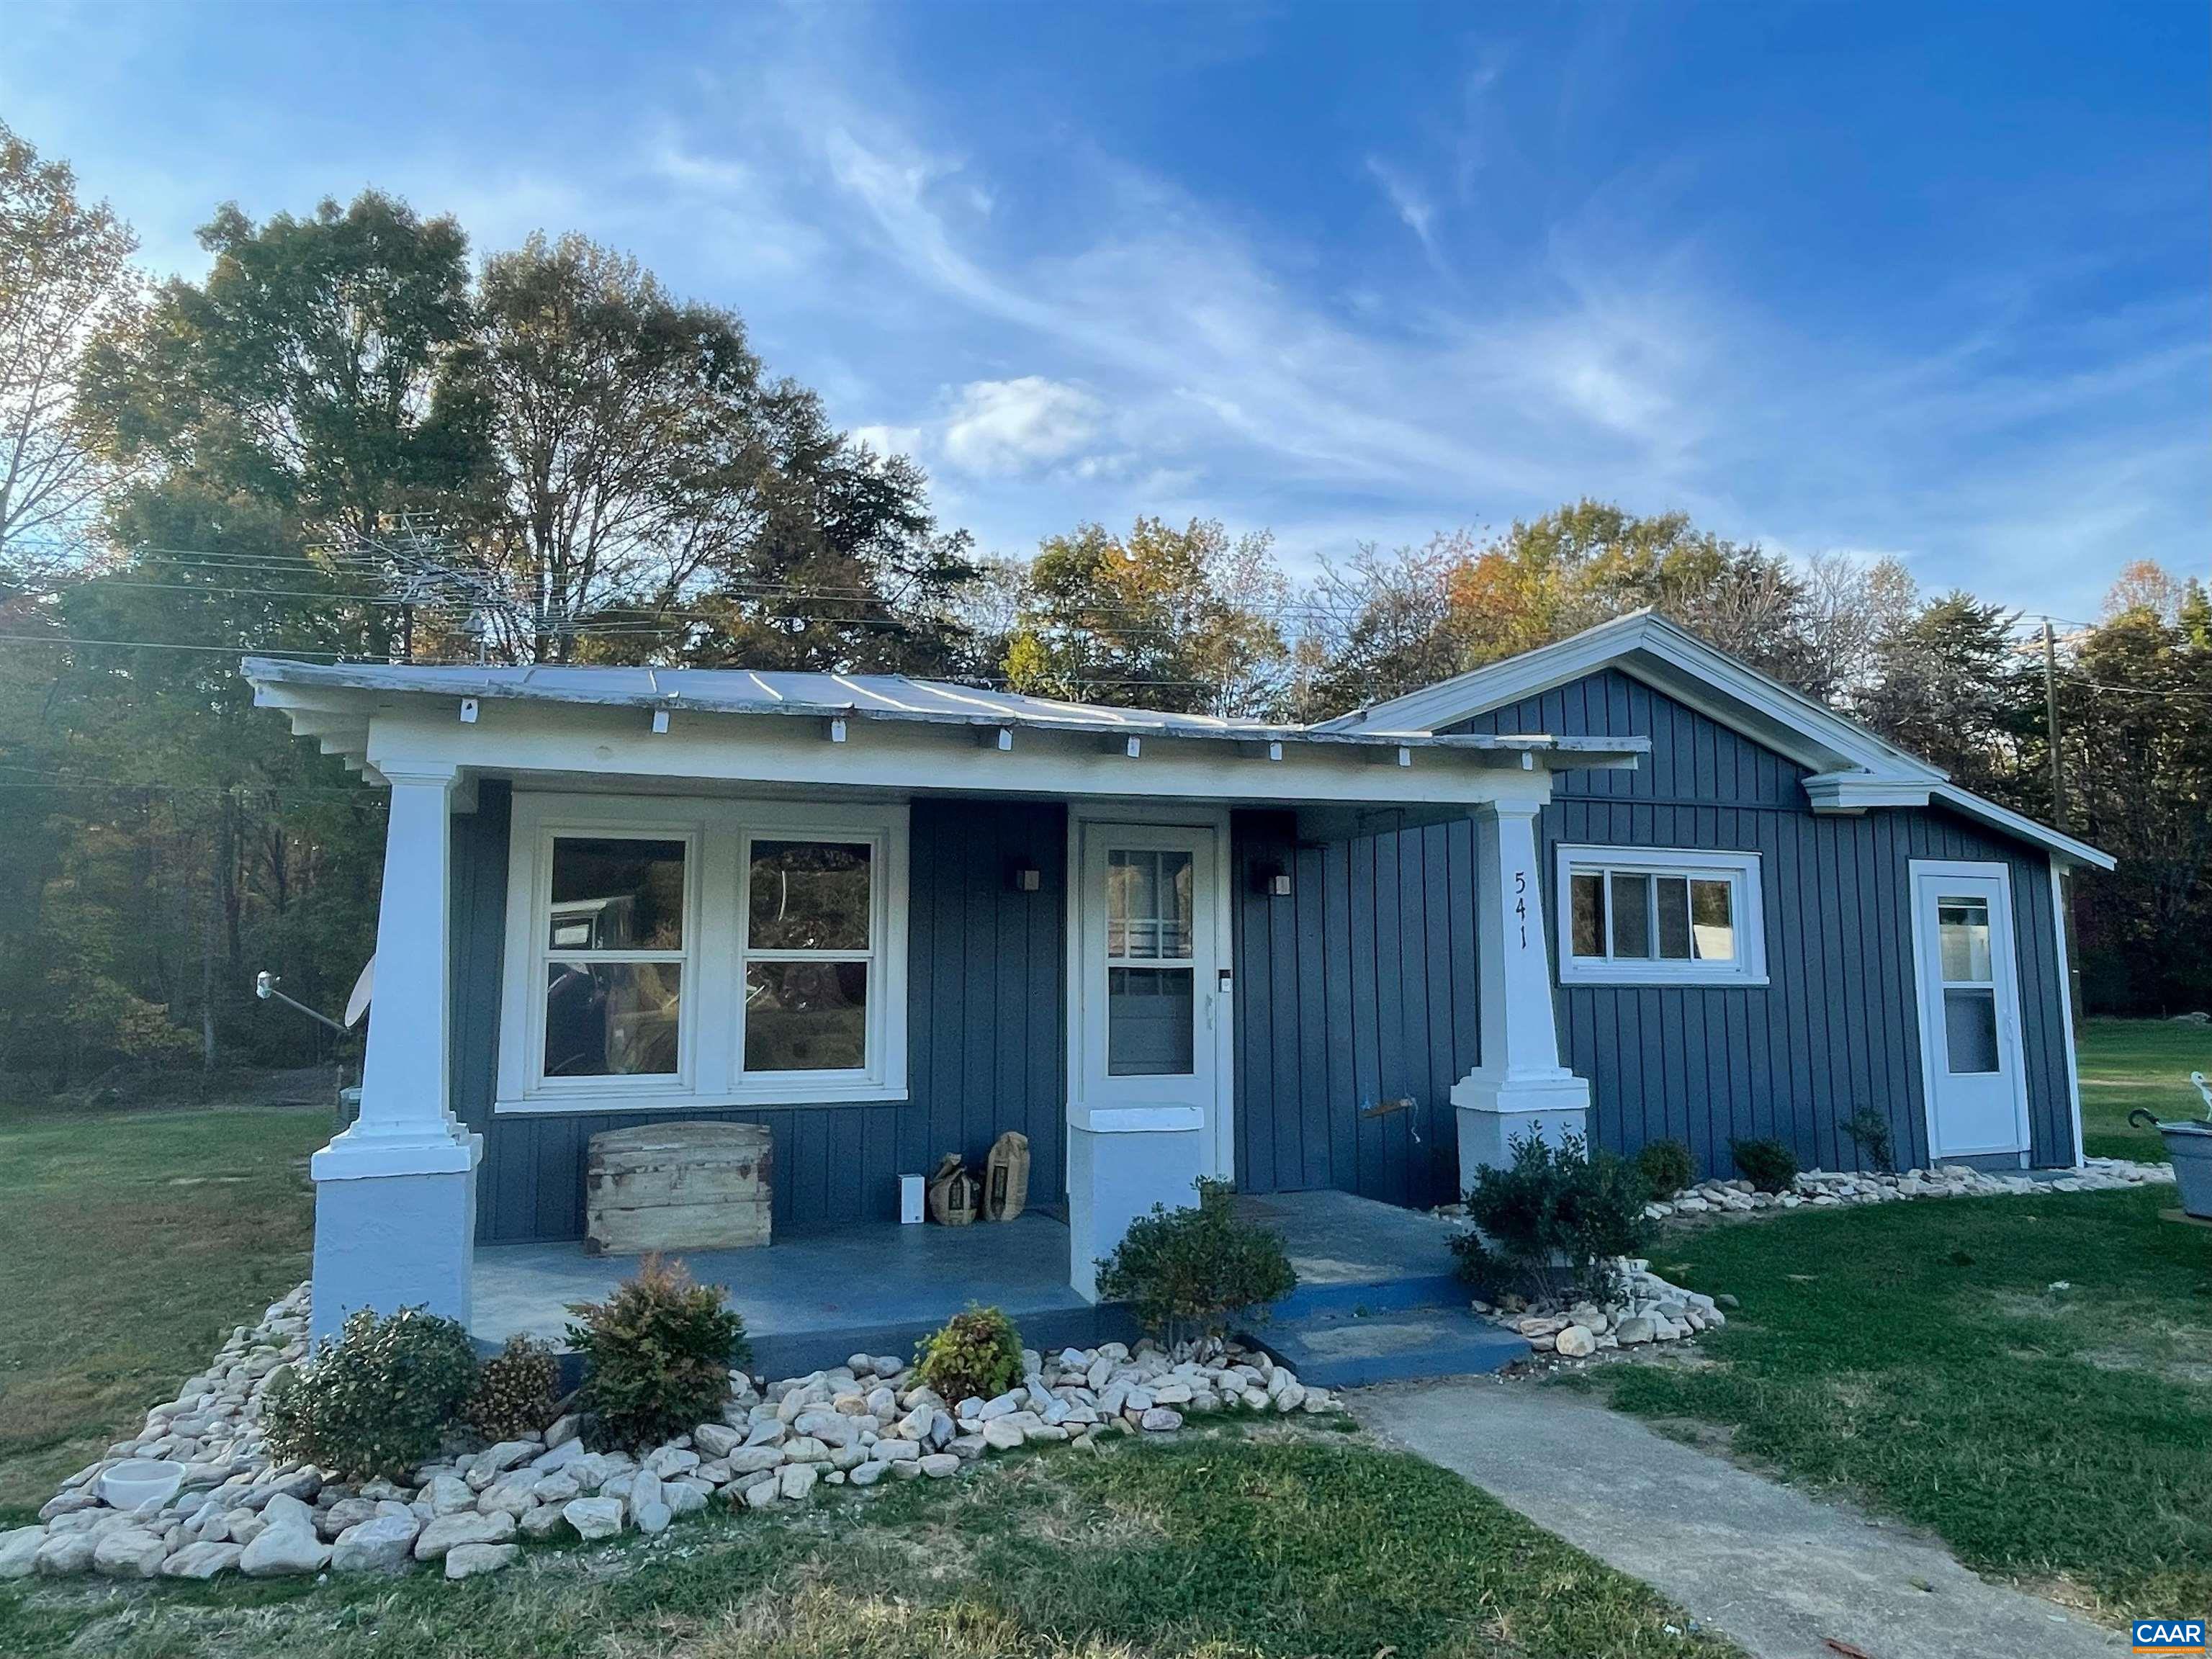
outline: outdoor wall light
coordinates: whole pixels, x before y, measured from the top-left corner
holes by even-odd
[[[1041,890],[1042,878],[1040,869],[1026,864],[1012,866],[1009,872],[1010,887],[1014,890],[1020,892],[1036,892]]]
[[[1254,872],[1256,890],[1264,896],[1277,897],[1289,897],[1293,890],[1292,876],[1280,864],[1266,864],[1256,866]]]

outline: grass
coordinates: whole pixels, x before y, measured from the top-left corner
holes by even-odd
[[[597,1659],[1101,1659],[1427,1656],[1720,1656],[1736,1650],[1698,1632],[1655,1594],[1534,1528],[1457,1477],[1409,1456],[1307,1428],[1185,1436],[1174,1444],[1121,1443],[1101,1454],[1016,1455],[955,1483],[915,1482],[863,1497],[831,1492],[806,1509],[733,1516],[723,1506],[647,1544],[533,1549],[507,1574],[454,1586],[433,1577],[286,1585],[0,1587],[0,1650],[30,1659],[64,1652],[128,1659],[261,1659],[313,1651],[322,1659],[548,1659],[588,1655]]]
[[[1601,1374],[1617,1406],[1647,1416],[1721,1425],[1736,1455],[1934,1530],[1967,1565],[2075,1599],[2106,1618],[2212,1607],[2212,1233],[2160,1220],[2174,1197],[2170,1187],[2104,1194],[1940,1200],[1829,1212],[1798,1211],[1763,1222],[1674,1231],[1654,1249],[1654,1268],[1680,1284],[1741,1298],[1728,1328],[1702,1340],[1695,1363],[1615,1366]]]
[[[313,1206],[304,1160],[332,1129],[328,1107],[128,1110],[16,1108],[0,1112],[0,1167],[10,1175],[6,1203],[0,1205],[0,1258],[7,1275],[6,1317],[0,1320],[0,1527],[26,1521],[60,1480],[143,1421],[143,1412],[205,1364],[225,1334],[307,1275]]]
[[[2155,1131],[2130,1127],[2125,1120],[2130,1109],[2140,1106],[2163,1118],[2202,1116],[2205,1109],[2201,1097],[2186,1079],[2192,1070],[2212,1073],[2212,1027],[2154,1020],[2092,1019],[2081,1030],[2079,1056],[2085,1151],[2091,1155],[2164,1161],[2163,1143]]]

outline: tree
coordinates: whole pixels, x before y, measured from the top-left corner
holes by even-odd
[[[1955,590],[1904,617],[1875,637],[1870,677],[1851,700],[1852,711],[1893,742],[1948,771],[1961,786],[1987,794],[2011,797],[2022,775],[2021,745],[2032,727],[2040,727],[2040,675],[2030,684],[2014,640],[2018,615]],[[2047,795],[2037,802],[2047,812]]]
[[[351,615],[362,654],[386,655],[393,644],[397,574],[362,555],[411,509],[452,510],[484,464],[477,406],[438,397],[447,360],[468,343],[472,322],[465,235],[451,218],[423,220],[398,199],[368,190],[345,208],[328,199],[307,220],[280,213],[257,227],[233,204],[221,208],[199,236],[216,260],[204,283],[172,280],[146,313],[111,328],[87,355],[82,397],[102,422],[116,457],[173,476],[195,476],[289,514],[309,543],[328,545],[362,593]]]
[[[1324,559],[1307,599],[1308,623],[1295,645],[1298,717],[1316,720],[1402,695],[1451,677],[1472,665],[1468,645],[1454,629],[1449,580],[1472,560],[1474,544],[1469,532],[1437,534],[1422,547],[1402,546],[1386,555],[1373,543],[1362,544],[1343,568]]]
[[[63,161],[40,161],[35,149],[0,122],[0,582],[22,575],[29,567],[53,563],[48,544],[59,536],[74,539],[110,477],[73,392],[79,356],[93,335],[131,316],[141,290],[129,263],[137,239],[105,203],[87,204],[78,196],[73,171]]]
[[[1283,702],[1288,652],[1276,617],[1288,599],[1287,585],[1271,559],[1271,538],[1263,531],[1232,539],[1219,521],[1194,520],[1179,531],[1157,518],[1139,517],[1126,537],[1092,522],[1044,541],[1030,568],[1028,599],[1005,658],[1006,676],[1016,690],[1057,696],[1228,716],[1272,714]]]
[[[757,419],[760,371],[733,313],[673,301],[637,263],[574,234],[550,242],[540,234],[516,251],[491,257],[482,273],[477,337],[450,362],[448,386],[489,436],[488,533],[495,565],[522,596],[515,649],[528,660],[565,659],[573,653],[578,623],[598,609],[678,597],[698,573],[759,524],[764,455]]]

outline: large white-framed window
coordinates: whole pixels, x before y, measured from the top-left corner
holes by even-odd
[[[1767,982],[1759,855],[1750,852],[1562,844],[1558,850],[1559,975],[1561,983],[1759,985]]]
[[[503,1113],[799,1105],[906,1099],[907,808],[903,805],[516,793],[514,799],[497,1109]]]

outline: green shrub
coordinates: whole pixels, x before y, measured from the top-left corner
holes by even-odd
[[[1171,1342],[1193,1334],[1224,1334],[1231,1318],[1254,1316],[1295,1289],[1297,1279],[1279,1235],[1237,1216],[1233,1184],[1201,1178],[1195,1183],[1198,1203],[1170,1212],[1159,1204],[1132,1223],[1120,1244],[1098,1263],[1097,1289],[1104,1299],[1128,1302],[1146,1328]]]
[[[724,1288],[696,1285],[683,1265],[649,1255],[605,1302],[571,1304],[568,1342],[584,1360],[585,1437],[593,1447],[634,1450],[658,1444],[719,1415],[729,1391],[729,1371],[750,1357],[742,1317],[727,1306]]]
[[[1452,1242],[1460,1276],[1489,1299],[1525,1286],[1540,1297],[1580,1296],[1606,1301],[1615,1288],[1611,1257],[1644,1255],[1650,1228],[1643,1213],[1648,1194],[1635,1170],[1608,1152],[1589,1153],[1581,1136],[1564,1134],[1556,1146],[1533,1132],[1509,1143],[1513,1162],[1504,1169],[1482,1165],[1466,1199],[1470,1216],[1485,1237],[1465,1234]]]
[[[972,1305],[916,1346],[916,1376],[951,1406],[970,1397],[988,1401],[1008,1391],[1021,1381],[1024,1372],[1019,1333],[1006,1315],[998,1308]]]
[[[1730,1140],[1731,1152],[1739,1172],[1759,1190],[1772,1194],[1790,1191],[1800,1168],[1795,1153],[1779,1139],[1763,1138]]]
[[[1896,1173],[1893,1133],[1887,1119],[1869,1109],[1860,1109],[1842,1124],[1844,1132],[1853,1141],[1863,1158],[1881,1173]]]
[[[275,1460],[310,1463],[354,1481],[380,1475],[400,1480],[437,1455],[445,1431],[470,1395],[478,1372],[474,1348],[463,1325],[409,1306],[384,1319],[370,1310],[357,1310],[345,1321],[340,1337],[303,1364],[289,1381],[270,1390],[264,1407],[269,1442]]]
[[[1689,1148],[1679,1139],[1662,1139],[1646,1143],[1636,1155],[1635,1168],[1650,1198],[1667,1200],[1694,1183],[1697,1171]]]
[[[558,1368],[550,1344],[519,1333],[510,1337],[501,1351],[482,1363],[475,1389],[463,1411],[463,1419],[474,1432],[491,1442],[537,1437],[552,1419],[558,1386]]]

